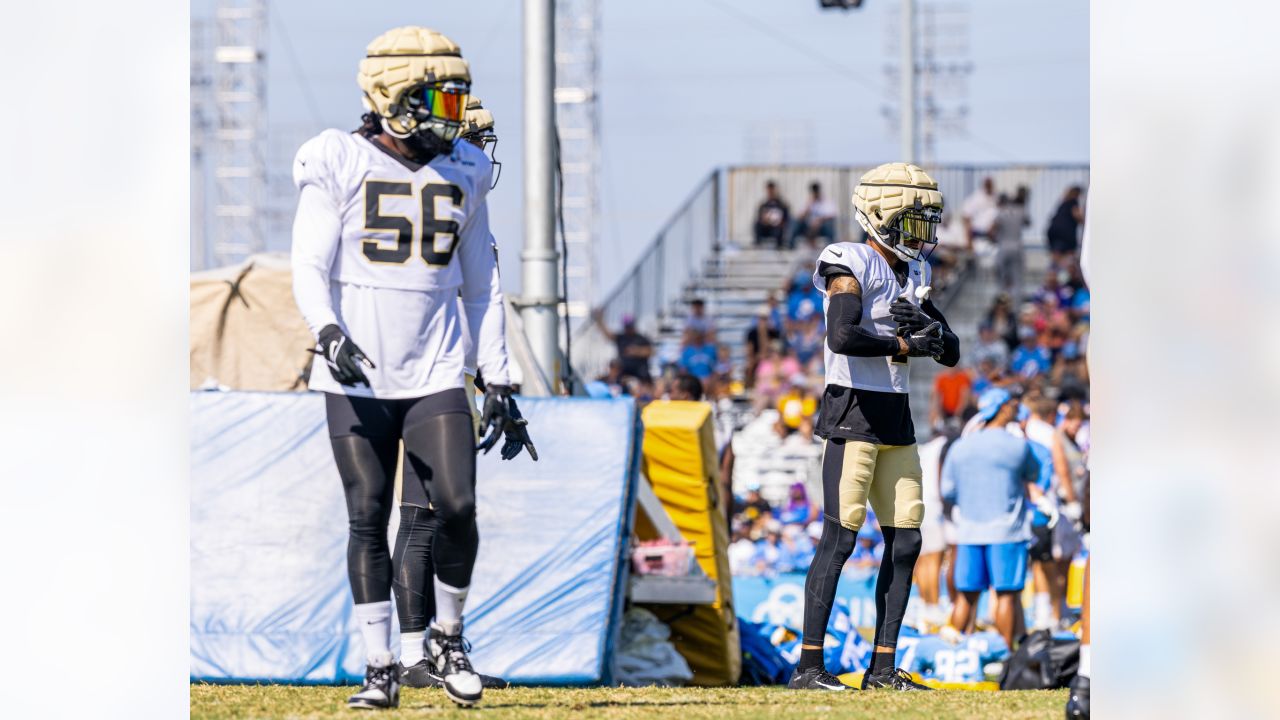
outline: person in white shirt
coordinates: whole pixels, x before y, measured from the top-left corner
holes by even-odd
[[[974,249],[974,240],[982,240],[987,243],[992,243],[992,231],[999,213],[993,178],[985,177],[982,182],[981,187],[963,201],[961,212],[971,249]]]
[[[814,182],[810,186],[810,200],[798,219],[798,232],[809,241],[821,237],[828,243],[835,239],[835,223],[838,213],[834,203],[823,197],[820,183]]]
[[[463,381],[470,340],[479,370],[487,382],[481,425],[488,436],[479,446],[488,451],[503,434],[510,441],[524,431],[513,409],[496,247],[490,232],[485,197],[492,184],[492,164],[483,151],[459,138],[470,89],[470,71],[456,44],[433,29],[410,26],[390,30],[370,43],[357,75],[367,112],[358,131],[325,130],[299,148],[292,172],[300,192],[292,249],[294,295],[303,316],[319,343],[308,384],[325,394],[328,430],[349,513],[348,571],[368,663],[364,686],[347,703],[356,708],[396,708],[402,675],[436,673],[453,702],[468,706],[481,699],[481,681],[470,665],[462,635],[462,616],[479,542],[475,519],[475,430]],[[401,442],[404,448],[399,532],[393,557],[386,538]],[[393,578],[401,629],[401,662],[397,668],[388,646]],[[427,613],[432,604],[435,617],[427,637]]]

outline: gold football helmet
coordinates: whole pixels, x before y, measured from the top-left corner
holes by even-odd
[[[495,188],[500,176],[502,163],[496,160],[496,146],[498,139],[494,130],[494,119],[491,112],[483,107],[479,98],[471,95],[466,111],[461,137],[481,149],[487,152],[493,167],[491,189]]]
[[[936,182],[921,168],[912,164],[897,162],[880,165],[864,174],[851,197],[857,220],[870,237],[884,246],[904,261],[921,259],[924,243],[933,244],[937,242],[936,232],[943,211],[943,199]]]
[[[451,145],[458,136],[464,121],[471,80],[468,66],[456,44],[441,33],[425,27],[407,26],[390,30],[372,41],[367,47],[366,57],[360,62],[357,80],[363,92],[363,103],[367,109],[379,116],[384,131],[397,138],[423,137],[426,132]]]

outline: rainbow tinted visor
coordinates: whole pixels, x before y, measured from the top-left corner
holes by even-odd
[[[423,121],[429,119],[441,120],[453,123],[460,123],[464,118],[469,95],[469,88],[465,83],[453,82],[417,85],[406,90],[400,103],[416,120]]]

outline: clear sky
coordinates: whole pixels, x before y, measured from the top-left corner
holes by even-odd
[[[783,162],[864,163],[894,160],[898,141],[884,120],[886,44],[897,0],[865,0],[863,9],[850,12],[821,11],[816,0],[602,0],[600,97],[602,154],[600,289],[606,292],[700,180],[715,167],[765,158],[751,142],[774,127],[799,128],[803,137],[781,147]],[[503,175],[490,200],[491,221],[506,268],[516,268],[522,240],[521,135],[521,0],[335,2],[331,0],[270,0],[268,115],[274,182],[287,183],[289,159],[298,142],[326,127],[354,128],[362,111],[354,73],[367,42],[396,25],[421,24],[439,29],[458,43],[471,66],[475,92],[495,114]],[[969,8],[969,134],[939,142],[938,162],[1088,161],[1088,0],[1032,3],[1018,0],[946,0]],[[211,18],[213,0],[193,0],[192,19]],[[503,273],[507,291],[519,290],[519,272]],[[271,246],[286,249],[288,237],[276,237]]]

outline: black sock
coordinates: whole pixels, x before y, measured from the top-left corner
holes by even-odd
[[[816,667],[825,669],[823,654],[823,650],[819,648],[810,649],[810,648],[801,647],[801,655],[797,666],[797,670],[802,671],[807,669]]]
[[[892,650],[886,651],[876,649],[873,654],[869,670],[872,674],[887,670],[895,668],[895,659],[896,651]]]

